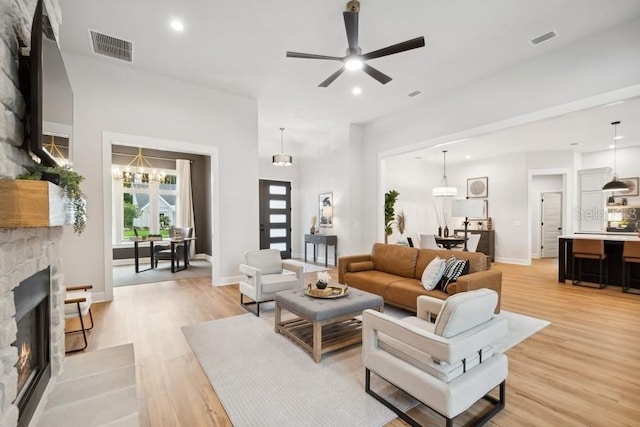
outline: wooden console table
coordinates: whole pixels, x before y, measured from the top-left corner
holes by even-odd
[[[479,234],[481,235],[476,252],[481,252],[488,256],[489,256],[491,262],[495,262],[495,230],[476,230],[468,229],[468,234]],[[464,229],[455,229],[454,232],[460,235],[464,235]]]
[[[325,246],[325,267],[329,266],[328,265],[328,246],[334,246],[334,265],[337,266],[337,235],[305,234],[305,263],[307,260],[307,244],[313,244],[313,261],[316,262],[317,258],[316,245],[321,244]]]

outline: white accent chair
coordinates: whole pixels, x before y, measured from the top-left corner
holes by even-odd
[[[480,234],[468,234],[467,241],[467,251],[470,252],[476,252],[481,236]],[[452,248],[452,250],[460,251],[464,250],[464,246],[459,246]]]
[[[82,332],[83,336],[84,345],[79,348],[66,351],[66,353],[70,353],[84,350],[88,347],[87,332],[93,328],[94,324],[91,310],[92,298],[92,293],[88,290],[93,288],[91,285],[82,285],[80,286],[66,287],[65,304],[65,320],[76,318],[79,318],[80,325],[80,329],[69,331],[65,331],[65,334],[71,334],[79,332]],[[90,319],[90,326],[85,326],[84,319],[88,315]]]
[[[453,427],[453,419],[483,398],[494,404],[490,410],[474,421],[475,425],[482,425],[505,406],[505,382],[508,372],[508,359],[503,353],[494,353],[493,344],[507,334],[507,319],[493,313],[499,298],[494,290],[480,289],[453,295],[445,301],[427,296],[419,296],[417,300],[417,315],[403,319],[396,319],[373,310],[364,310],[363,315],[363,360],[365,367],[365,391],[399,415],[401,419],[413,426],[421,425],[372,389],[370,378],[372,372],[388,382],[405,391],[416,399],[446,418],[446,427]],[[487,394],[499,385],[499,399]]]
[[[265,249],[254,251],[249,251],[245,253],[246,264],[240,264],[239,270],[245,275],[245,279],[240,282],[240,304],[247,310],[255,315],[259,316],[260,303],[273,300],[276,292],[303,287],[303,266],[294,264],[281,259],[280,251],[276,249]],[[243,301],[245,296],[251,300],[248,304]],[[285,274],[283,270],[295,272],[295,274]],[[256,309],[252,309],[249,305],[255,305]]]
[[[436,242],[434,234],[427,234],[419,233],[419,245],[421,249],[442,249]]]

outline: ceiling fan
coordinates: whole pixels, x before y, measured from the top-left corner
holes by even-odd
[[[340,57],[294,52],[287,51],[286,56],[294,58],[315,59],[341,61],[343,64],[341,68],[319,84],[319,87],[327,87],[338,77],[346,70],[357,70],[361,69],[370,76],[382,84],[387,84],[392,78],[365,63],[365,61],[406,51],[417,48],[424,47],[425,43],[424,37],[420,37],[386,47],[363,55],[358,44],[358,22],[360,7],[360,2],[355,0],[347,2],[347,10],[343,14],[348,43],[345,57]]]

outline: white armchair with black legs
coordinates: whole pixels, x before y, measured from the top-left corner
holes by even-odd
[[[281,259],[280,251],[276,249],[262,249],[264,250],[249,251],[245,253],[245,264],[240,264],[239,270],[246,276],[239,284],[240,294],[240,303],[245,309],[259,317],[260,303],[273,300],[276,292],[303,287],[303,266]],[[249,302],[244,302],[244,297],[250,298]],[[255,305],[255,310],[250,307]]]
[[[487,288],[452,295],[446,301],[422,295],[417,299],[417,316],[397,319],[373,310],[365,310],[363,314],[363,359],[365,367],[365,391],[394,411],[405,421],[413,426],[420,426],[417,421],[391,403],[371,388],[371,373],[375,374],[404,391],[445,418],[447,427],[453,426],[453,419],[483,398],[492,403],[492,407],[478,418],[474,418],[474,425],[482,425],[505,407],[505,384],[508,371],[508,359],[503,353],[494,353],[493,344],[507,334],[507,319],[493,313],[499,298],[497,293]],[[489,395],[495,387],[499,387],[499,398]]]

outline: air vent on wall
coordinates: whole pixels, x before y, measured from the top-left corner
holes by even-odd
[[[106,56],[131,63],[133,54],[132,50],[133,46],[132,42],[90,30],[90,32],[92,43],[92,48],[94,53]]]
[[[536,45],[540,44],[556,37],[557,33],[555,31],[551,31],[547,33],[530,40],[531,45],[535,46]]]

